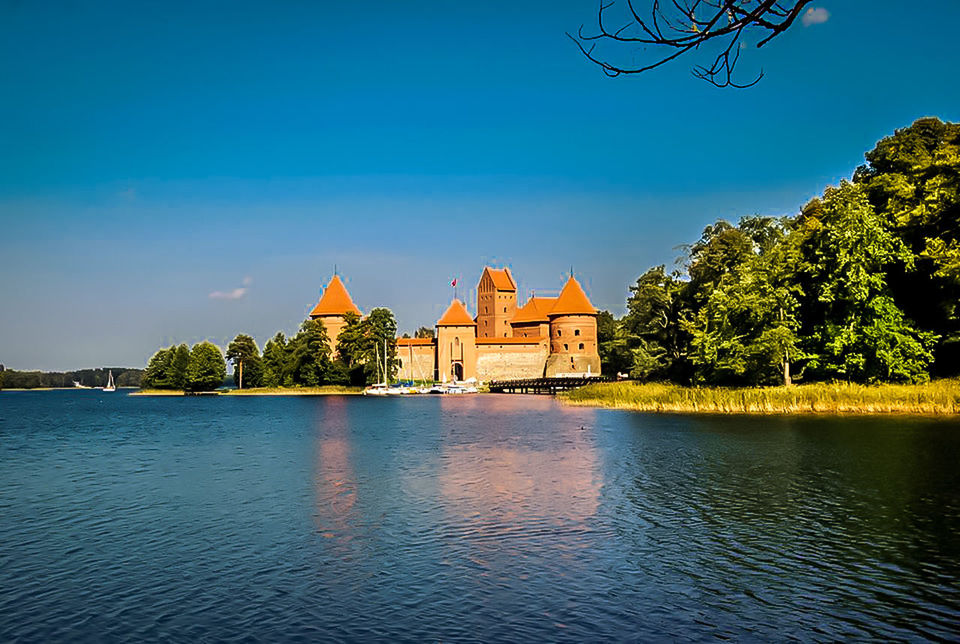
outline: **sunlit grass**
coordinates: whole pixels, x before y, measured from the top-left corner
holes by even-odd
[[[593,384],[560,395],[570,405],[598,406],[644,411],[675,412],[785,414],[816,413],[861,414],[901,413],[932,414],[955,414],[960,412],[960,380],[944,379],[916,385],[883,384],[870,386],[846,383],[821,383],[798,385],[790,387],[732,388],[683,387],[675,384],[619,382]]]
[[[363,391],[363,387],[357,387],[334,385],[326,385],[328,386],[310,387],[264,387],[226,390],[220,393],[224,395],[274,395],[278,396],[293,395],[335,395],[358,394]]]

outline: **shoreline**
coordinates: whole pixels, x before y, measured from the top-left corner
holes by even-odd
[[[346,395],[362,395],[363,388],[336,386],[325,386],[323,387],[282,388],[254,388],[241,390],[237,389],[208,392],[199,392],[195,394],[177,390],[160,390],[156,389],[140,390],[129,393],[130,396],[153,396],[158,397],[181,396],[206,396],[210,395],[227,396],[317,396]]]
[[[845,416],[898,415],[952,417],[960,415],[960,381],[952,379],[914,385],[861,385],[846,383],[818,383],[789,386],[729,388],[690,387],[661,383],[637,383],[629,381],[593,384],[558,395],[558,399],[565,405],[659,413],[729,415],[841,415]]]

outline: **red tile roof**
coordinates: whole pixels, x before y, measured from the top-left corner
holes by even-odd
[[[474,318],[469,315],[464,305],[460,300],[455,298],[446,311],[437,323],[437,326],[477,326]]]
[[[431,345],[436,341],[432,338],[397,338],[396,342],[398,346],[422,346]]]
[[[561,292],[549,314],[550,317],[561,315],[595,315],[597,312],[592,305],[577,280],[571,275]]]
[[[503,291],[516,291],[517,287],[508,268],[498,269],[489,267],[485,267],[484,272],[490,275],[496,289]]]
[[[324,291],[318,303],[310,313],[310,317],[317,317],[331,315],[344,315],[349,312],[361,315],[360,311],[353,302],[343,283],[337,275],[334,276]]]
[[[547,322],[549,313],[555,304],[558,298],[536,297],[531,297],[523,307],[518,310],[514,316],[509,322],[512,324],[516,324],[538,322]]]

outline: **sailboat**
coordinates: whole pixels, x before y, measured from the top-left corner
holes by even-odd
[[[104,392],[112,392],[116,391],[116,386],[112,374],[112,369],[108,373],[108,383],[103,389]]]

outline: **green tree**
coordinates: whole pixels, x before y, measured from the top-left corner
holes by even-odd
[[[624,334],[620,329],[620,322],[608,311],[599,311],[597,318],[597,331],[598,347],[601,363],[601,373],[612,375],[630,372],[632,365],[632,356]]]
[[[196,343],[190,352],[190,358],[187,373],[187,389],[191,391],[210,391],[222,386],[226,373],[226,363],[218,347],[207,341]]]
[[[414,335],[415,338],[434,338],[435,334],[434,328],[424,326],[420,326],[416,331]]]
[[[171,349],[160,349],[152,356],[144,372],[141,382],[141,387],[145,389],[156,389],[169,388],[169,375],[173,357],[172,346]]]
[[[706,299],[684,323],[690,334],[690,361],[695,370],[695,381],[716,384],[769,384],[777,382],[787,385],[792,384],[791,365],[800,355],[798,347],[798,316],[800,287],[794,275],[799,253],[793,240],[787,239],[785,221],[764,217],[751,217],[742,219],[737,229],[750,246],[738,251],[739,263],[729,263],[723,269],[713,273],[714,282],[701,285],[701,292],[707,293]]]
[[[289,364],[289,353],[287,340],[282,332],[278,332],[274,337],[265,344],[262,359],[262,386],[277,387],[285,385],[287,375],[292,372],[292,368]]]
[[[902,239],[893,233],[868,200],[865,189],[860,185],[844,181],[838,188],[827,188],[823,198],[808,205],[797,223],[803,261],[801,268],[810,287],[804,290],[817,296],[807,300],[804,319],[808,327],[809,366],[819,377],[871,382],[890,380],[903,381],[922,381],[929,377],[927,370],[933,359],[931,350],[936,340],[935,334],[921,330],[899,309],[887,284],[887,275],[892,266],[900,265],[911,271],[915,257]]]
[[[689,285],[682,282],[676,274],[667,274],[664,266],[660,265],[645,272],[630,289],[631,293],[627,301],[627,313],[619,324],[617,341],[630,350],[630,374],[632,378],[644,380],[655,379],[670,379],[685,383],[689,377],[687,358],[689,337],[681,322],[689,315]]]
[[[388,382],[396,377],[398,366],[396,347],[396,340],[397,324],[393,314],[388,308],[374,308],[363,321],[363,333],[367,341],[364,347],[364,365],[368,384],[376,382],[378,370],[381,374],[386,373]],[[385,369],[386,364],[390,369]]]
[[[237,386],[242,389],[244,384],[244,363],[254,360],[258,363],[252,371],[248,369],[246,384],[253,387],[259,386],[262,379],[262,366],[259,362],[260,353],[255,341],[251,336],[244,334],[238,334],[227,348],[226,359],[233,363],[234,369],[234,381]]]
[[[182,343],[175,348],[171,347],[170,351],[172,355],[171,358],[167,378],[167,385],[173,389],[184,390],[187,386],[187,371],[189,366],[190,356],[190,351],[186,343]]]
[[[326,384],[328,372],[331,363],[330,358],[330,351],[327,333],[321,321],[307,319],[303,322],[297,335],[291,339],[289,346],[291,364],[292,368],[291,373],[293,384],[301,386],[317,386]]]
[[[866,156],[867,164],[858,168],[853,180],[864,189],[871,204],[892,232],[898,236],[913,255],[914,262],[895,262],[887,269],[887,281],[893,298],[904,314],[921,328],[940,336],[936,351],[936,371],[943,376],[960,374],[960,317],[957,306],[960,301],[960,124],[942,122],[935,118],[923,118],[883,139]]]

